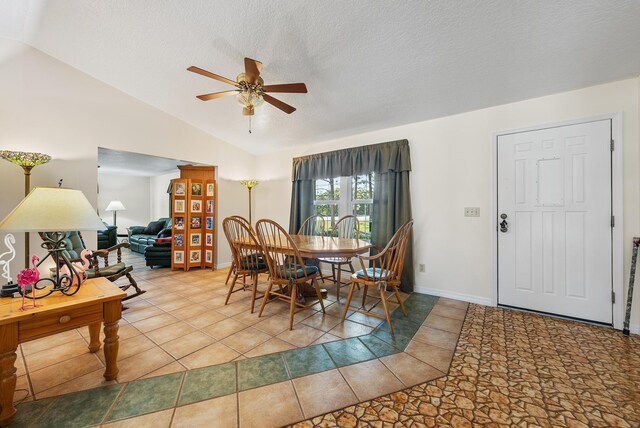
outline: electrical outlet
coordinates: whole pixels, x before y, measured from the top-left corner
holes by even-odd
[[[478,207],[465,207],[465,209],[464,213],[465,217],[480,217],[480,208]]]
[[[419,272],[424,273],[425,271],[425,264],[419,264]]]

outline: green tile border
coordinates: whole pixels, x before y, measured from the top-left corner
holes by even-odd
[[[235,362],[227,363],[190,370],[186,372],[179,400],[178,405],[184,405],[215,398],[237,392],[237,372]]]
[[[9,427],[26,426],[35,428],[54,427],[84,427],[100,425],[109,410],[123,389],[125,384],[115,384],[83,391],[79,391],[68,394],[22,404],[17,418]],[[29,407],[36,407],[38,402],[46,400],[49,404],[44,411],[36,411],[32,420],[28,420]],[[26,411],[22,411],[22,407],[27,407]],[[26,415],[20,415],[21,411]]]
[[[127,385],[107,419],[109,422],[163,410],[168,408],[175,407],[184,375],[183,371],[167,375],[132,381]]]
[[[357,337],[347,339],[344,339],[340,341],[331,342],[323,344],[323,345],[337,367],[342,367],[370,360],[377,358]]]
[[[292,378],[297,378],[333,369],[336,367],[323,345],[314,345],[287,351],[283,353],[289,372]]]
[[[284,358],[282,353],[275,353],[237,361],[238,385],[238,392],[280,382],[291,379],[284,363]]]
[[[320,372],[402,352],[406,349],[413,336],[438,301],[436,296],[413,293],[403,302],[408,313],[406,318],[398,307],[391,315],[395,335],[390,334],[386,321],[382,323],[369,334],[241,360],[120,384],[110,385],[19,404],[17,418],[9,427],[49,427],[53,426],[84,427],[98,425],[107,417],[111,421],[132,417],[173,407],[185,405]],[[323,351],[327,355],[326,363],[322,362]],[[348,355],[340,354],[339,350],[346,350]],[[145,394],[146,389],[151,389],[153,394]]]

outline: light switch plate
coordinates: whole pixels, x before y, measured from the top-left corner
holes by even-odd
[[[465,217],[480,217],[480,208],[478,207],[465,207],[465,209],[464,213]]]

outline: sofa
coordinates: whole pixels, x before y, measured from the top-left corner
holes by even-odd
[[[146,226],[133,226],[128,228],[128,238],[131,250],[144,255],[146,248],[153,245],[158,237],[162,237],[171,236],[171,218],[161,218],[156,221],[152,221]]]
[[[146,266],[153,268],[154,267],[171,267],[171,256],[172,252],[171,249],[172,245],[171,242],[155,242],[154,244],[146,248],[144,254],[145,258]]]
[[[106,228],[97,232],[97,245],[98,249],[107,249],[117,244],[117,226],[110,226],[104,223]]]

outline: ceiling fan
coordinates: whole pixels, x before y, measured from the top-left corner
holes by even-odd
[[[238,74],[235,81],[218,75],[194,66],[189,67],[187,70],[234,86],[237,89],[201,95],[198,95],[197,98],[204,101],[235,95],[238,101],[243,107],[242,114],[248,116],[254,115],[255,108],[261,106],[264,101],[274,106],[288,114],[293,113],[296,109],[292,106],[285,103],[269,95],[268,93],[307,93],[307,89],[305,83],[297,83],[270,85],[264,85],[264,81],[260,76],[260,71],[262,67],[262,63],[256,60],[249,58],[244,58],[245,72]]]

